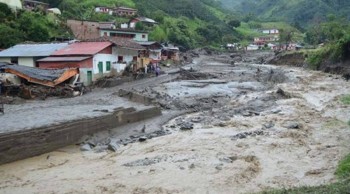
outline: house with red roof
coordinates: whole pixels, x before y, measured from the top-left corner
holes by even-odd
[[[134,61],[138,61],[140,51],[145,50],[145,48],[138,44],[127,39],[117,39],[115,40],[104,38],[103,38],[82,42],[75,42],[62,49],[55,52],[48,57],[41,59],[37,61],[39,68],[48,69],[54,69],[77,68],[79,69],[80,81],[86,85],[90,85],[95,81],[100,78],[117,74],[124,70],[127,65]]]
[[[89,85],[94,81],[106,75],[110,75],[112,70],[111,66],[112,62],[116,60],[116,54],[112,53],[112,49],[113,43],[109,42],[75,42],[66,47],[55,52],[49,57],[38,60],[39,68],[48,69],[78,68],[80,76],[80,81],[87,85]]]

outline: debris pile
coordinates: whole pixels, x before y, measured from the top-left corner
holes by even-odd
[[[180,79],[183,80],[195,80],[212,79],[217,78],[217,76],[205,73],[199,72],[193,69],[185,70],[187,69],[181,68],[180,69]]]
[[[0,77],[3,82],[3,92],[5,96],[18,96],[25,99],[32,99],[36,98],[41,99],[45,99],[48,97],[72,97],[80,95],[88,91],[82,83],[76,82],[78,75],[78,69],[59,69],[55,70],[49,69],[42,69],[5,63],[0,63],[0,71],[3,72]],[[10,76],[13,79],[9,79]]]

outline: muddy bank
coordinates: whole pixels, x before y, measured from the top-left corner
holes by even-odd
[[[285,65],[297,67],[307,67],[306,61],[306,57],[304,53],[302,52],[295,52],[291,53],[280,53],[278,54],[273,58],[266,63],[277,65]]]

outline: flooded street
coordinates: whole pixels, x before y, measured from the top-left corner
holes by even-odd
[[[248,193],[257,192],[272,188],[288,188],[298,186],[310,186],[319,185],[335,181],[334,173],[339,160],[350,152],[350,128],[348,124],[350,117],[350,107],[342,104],[340,97],[350,94],[350,85],[339,76],[293,67],[256,64],[257,56],[247,56],[242,62],[233,64],[229,55],[215,55],[198,57],[193,64],[188,65],[178,72],[178,78],[162,83],[154,83],[140,87],[134,86],[131,91],[152,98],[163,110],[163,116],[94,135],[99,137],[96,144],[112,138],[118,142],[118,149],[114,152],[107,150],[80,151],[80,145],[73,145],[36,157],[0,166],[0,193],[163,193]],[[166,131],[164,135],[152,137],[142,142],[124,143],[130,132],[121,133],[121,131],[136,131],[140,136],[157,130]],[[110,88],[102,93],[117,92]],[[145,131],[140,130],[145,125]]]

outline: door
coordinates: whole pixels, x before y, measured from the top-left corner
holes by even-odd
[[[90,85],[92,84],[92,71],[87,71],[87,84]]]
[[[103,62],[99,62],[98,65],[99,73],[102,74],[103,74]]]

